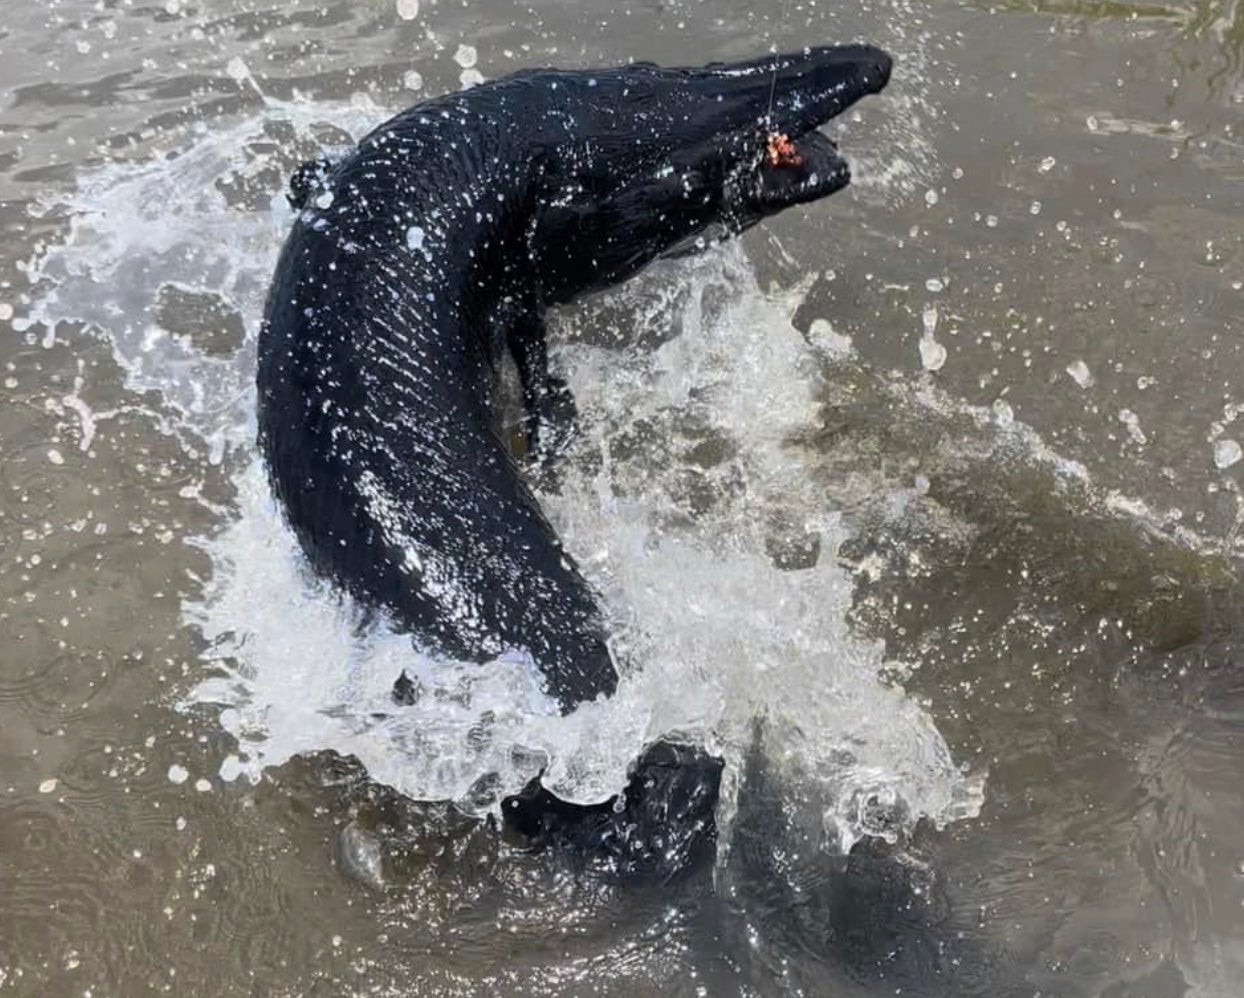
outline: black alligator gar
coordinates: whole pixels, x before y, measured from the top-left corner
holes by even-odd
[[[343,160],[304,167],[292,186],[299,214],[277,265],[259,343],[259,442],[279,501],[314,569],[445,653],[483,662],[510,648],[528,651],[563,710],[615,690],[617,679],[595,595],[546,520],[495,426],[498,373],[509,350],[520,374],[531,447],[547,446],[548,429],[573,408],[566,386],[549,375],[542,317],[547,309],[620,281],[713,225],[735,233],[784,208],[831,194],[849,183],[849,170],[833,142],[815,129],[889,80],[890,56],[870,46],[843,46],[679,70],[646,64],[590,71],[533,70],[423,102],[377,127]]]

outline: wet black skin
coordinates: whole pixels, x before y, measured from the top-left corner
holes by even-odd
[[[259,343],[259,442],[278,498],[314,569],[446,654],[483,662],[512,647],[528,651],[563,711],[615,690],[617,680],[596,598],[544,517],[495,427],[496,385],[507,351],[519,369],[531,450],[547,456],[550,431],[574,411],[566,386],[548,373],[543,316],[547,309],[616,283],[714,226],[736,233],[785,208],[829,195],[849,183],[849,168],[817,127],[888,82],[891,59],[877,48],[845,45],[687,70],[638,65],[591,71],[532,70],[416,105],[377,128],[340,162],[308,164],[290,186],[299,215],[278,262]],[[766,135],[773,130],[793,140],[800,162],[773,166],[766,158]]]
[[[604,864],[609,874],[632,883],[664,883],[714,855],[717,838],[715,811],[724,761],[695,746],[663,740],[648,747],[630,767],[628,782],[621,793],[595,805],[568,804],[543,787],[537,776],[520,793],[503,799],[502,812],[507,837],[515,844],[531,850],[548,850]]]

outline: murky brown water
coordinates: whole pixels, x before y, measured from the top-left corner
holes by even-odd
[[[1238,3],[818,4],[428,2],[409,20],[391,2],[10,3],[0,30],[0,328],[0,992],[27,995],[775,994],[1230,998],[1244,993],[1244,679],[1237,667],[1244,270],[1244,10]],[[382,686],[399,646],[352,652],[352,633],[296,575],[251,466],[249,395],[258,304],[287,216],[273,199],[293,164],[416,97],[457,86],[473,45],[486,78],[529,64],[592,65],[642,58],[685,63],[856,36],[890,47],[900,59],[891,90],[843,126],[858,185],[827,203],[784,215],[708,261],[667,267],[560,319],[561,354],[588,424],[553,514],[605,589],[645,671],[608,721],[628,738],[662,731],[661,689],[692,708],[734,773],[727,846],[717,869],[666,890],[623,890],[546,859],[517,855],[445,805],[414,805],[368,781],[357,763],[293,750],[350,749],[394,786],[456,786],[412,742],[329,728],[331,709],[293,710],[316,695],[358,704],[359,663],[376,656]],[[491,716],[497,727],[591,769],[575,729]],[[886,836],[842,859],[834,844],[867,832]],[[464,737],[509,751],[511,740],[475,727]]]

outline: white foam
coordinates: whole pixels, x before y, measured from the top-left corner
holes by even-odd
[[[50,336],[61,322],[81,323],[106,339],[134,392],[159,391],[179,428],[215,444],[216,453],[251,437],[254,337],[275,258],[292,218],[281,190],[274,191],[266,210],[230,206],[219,184],[253,178],[271,165],[270,156],[250,152],[250,143],[272,143],[264,127],[287,126],[305,138],[316,126],[330,125],[357,134],[376,122],[373,116],[350,106],[271,102],[261,115],[201,135],[173,156],[141,164],[111,164],[78,175],[78,192],[66,204],[53,207],[71,211],[70,233],[65,243],[53,245],[28,265],[32,280],[51,281],[49,290],[32,304],[29,320],[47,324]],[[151,309],[164,285],[217,296],[245,319],[246,339],[239,357],[212,356],[156,325]],[[96,427],[84,421],[83,438]]]

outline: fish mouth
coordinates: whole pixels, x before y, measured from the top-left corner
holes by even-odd
[[[764,136],[764,148],[757,171],[755,196],[759,204],[766,208],[778,208],[806,202],[827,196],[847,186],[851,179],[850,166],[839,153],[837,144],[820,131],[810,130],[794,138],[780,132],[770,132]]]
[[[882,91],[888,84],[892,68],[892,56],[880,49],[863,44],[806,50],[802,53],[776,57],[771,71],[769,109],[760,120],[759,154],[754,171],[754,195],[760,208],[771,210],[824,197],[845,187],[851,180],[850,168],[834,141],[818,129],[862,98]]]

